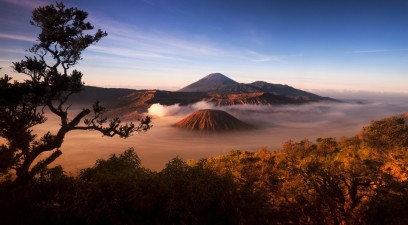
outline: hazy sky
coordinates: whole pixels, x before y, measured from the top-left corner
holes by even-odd
[[[89,12],[89,21],[97,27],[107,31],[108,37],[86,51],[77,69],[84,71],[84,79],[87,85],[111,87],[154,88],[173,90],[189,84],[212,72],[220,72],[239,82],[251,82],[257,80],[262,80],[273,83],[281,83],[304,89],[330,89],[408,92],[408,1],[385,0],[381,1],[335,0],[160,0],[134,0],[130,1],[94,0],[68,0],[63,2],[68,6],[74,6]],[[11,62],[21,60],[35,40],[39,30],[29,24],[31,12],[34,8],[55,1],[41,0],[0,0],[0,61],[1,73],[12,74]],[[17,74],[12,76],[21,79]]]

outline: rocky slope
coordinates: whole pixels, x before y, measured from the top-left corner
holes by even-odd
[[[258,92],[253,93],[249,93],[229,94],[213,94],[209,97],[202,100],[208,102],[213,103],[217,106],[236,105],[244,104],[263,105],[287,104],[298,104],[310,101],[304,97],[289,97],[278,95],[272,93]]]
[[[174,126],[177,127],[190,130],[217,132],[235,131],[242,130],[247,130],[253,128],[252,126],[243,122],[224,111],[207,109],[205,110],[200,110],[193,113],[187,117],[175,124]]]

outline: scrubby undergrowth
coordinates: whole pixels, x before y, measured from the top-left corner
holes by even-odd
[[[178,158],[171,160],[161,172],[154,172],[142,167],[138,157],[132,148],[119,155],[112,155],[109,159],[97,161],[93,167],[82,170],[78,176],[74,177],[65,174],[62,167],[51,168],[43,171],[30,184],[16,188],[11,188],[7,179],[2,180],[0,195],[0,210],[1,224],[408,224],[408,194],[408,128],[403,118],[394,117],[373,122],[354,137],[337,140],[330,138],[320,138],[313,142],[306,140],[298,142],[289,141],[283,144],[279,151],[273,152],[263,149],[256,152],[232,151],[227,154],[195,161],[186,162]]]

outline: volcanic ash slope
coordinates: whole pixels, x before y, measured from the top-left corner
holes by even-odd
[[[213,132],[220,132],[233,131],[253,129],[254,127],[241,121],[233,116],[224,111],[218,110],[208,109],[200,110],[193,113],[187,117],[183,119],[174,125],[176,127],[182,128],[190,130],[206,131]]]

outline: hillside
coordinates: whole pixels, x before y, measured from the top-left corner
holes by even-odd
[[[209,97],[206,93],[191,93],[187,94],[182,92],[177,92],[154,90],[134,90],[126,95],[116,98],[116,104],[107,106],[112,106],[108,113],[109,115],[114,116],[119,116],[125,119],[137,118],[141,113],[145,113],[152,104],[159,103],[163,105],[172,105],[177,104],[184,105],[193,104],[202,100]]]
[[[252,93],[248,93],[228,94],[213,94],[208,98],[203,100],[207,102],[213,103],[217,106],[236,105],[246,104],[259,105],[265,105],[288,104],[297,104],[306,103],[311,100],[302,96],[300,97],[290,97],[279,95],[273,93],[257,92]]]
[[[205,110],[200,110],[193,113],[187,117],[175,124],[174,126],[180,128],[191,130],[205,131],[218,132],[245,130],[253,128],[253,127],[243,122],[224,111],[218,110],[213,110],[207,109]]]
[[[112,106],[117,106],[119,105],[123,102],[119,100],[122,98],[136,91],[132,89],[118,88],[108,88],[89,86],[84,86],[81,92],[74,94],[70,97],[69,101],[72,102],[79,104],[91,104],[97,101],[101,102],[102,104]]]
[[[262,81],[258,81],[248,84],[248,86],[250,86],[260,91],[288,97],[296,97],[294,98],[301,96],[305,99],[308,99],[314,101],[318,101],[324,99],[324,97],[308,92],[301,90],[295,88],[287,85],[277,84],[273,84]],[[329,98],[326,99],[329,100]]]

